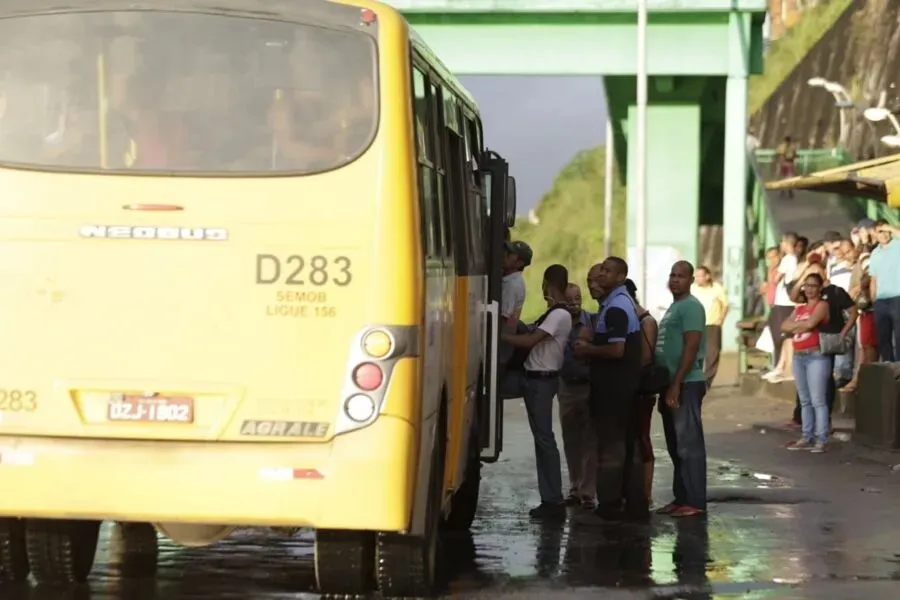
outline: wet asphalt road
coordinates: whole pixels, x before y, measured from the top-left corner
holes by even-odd
[[[485,467],[480,511],[471,535],[444,540],[449,560],[444,591],[446,598],[605,598],[712,599],[716,598],[877,599],[900,598],[900,519],[897,514],[900,491],[900,472],[857,455],[851,447],[839,447],[823,456],[785,452],[780,446],[786,439],[775,434],[761,435],[749,428],[748,399],[719,392],[706,407],[711,506],[707,519],[677,520],[656,516],[649,525],[621,525],[598,529],[531,523],[525,512],[538,501],[531,443],[523,408],[518,400],[507,402],[505,453],[500,463]],[[106,526],[90,584],[79,588],[44,589],[28,586],[0,589],[0,600],[215,600],[236,599],[270,600],[315,598],[311,531],[289,538],[266,532],[247,531],[209,548],[185,549],[162,543],[157,579],[144,580],[121,577],[118,557],[111,556]],[[670,468],[660,433],[654,433],[657,461],[654,496],[659,504],[667,502]]]

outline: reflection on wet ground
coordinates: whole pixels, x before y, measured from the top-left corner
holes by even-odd
[[[869,503],[873,521],[846,522],[848,507],[829,502],[827,490],[801,489],[771,461],[771,449],[743,458],[734,457],[741,444],[753,449],[759,441],[739,438],[753,433],[710,436],[710,517],[680,521],[656,516],[649,524],[614,524],[601,528],[533,523],[526,518],[527,509],[537,502],[530,435],[517,402],[510,402],[507,410],[505,456],[498,464],[485,467],[481,509],[472,534],[446,538],[442,547],[448,559],[443,592],[449,597],[594,598],[601,589],[605,598],[709,599],[720,598],[896,598],[892,587],[900,577],[900,555],[895,554],[893,519],[879,520],[882,503]],[[215,600],[242,599],[264,600],[313,598],[314,581],[312,532],[301,532],[291,537],[263,531],[241,531],[213,547],[189,549],[162,542],[156,579],[124,578],[123,571],[130,572],[129,557],[116,556],[107,542],[112,525],[106,525],[90,583],[80,588],[52,589],[25,587],[0,589],[0,600]],[[657,500],[665,501],[671,469],[657,439]]]

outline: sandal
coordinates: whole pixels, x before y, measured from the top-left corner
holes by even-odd
[[[654,514],[664,515],[668,515],[682,508],[681,506],[677,504],[674,501],[656,510]]]
[[[580,503],[581,507],[586,510],[593,510],[596,506],[594,499],[590,497],[586,496],[581,498]]]
[[[706,511],[690,506],[683,506],[668,514],[674,518],[683,518],[704,515]]]

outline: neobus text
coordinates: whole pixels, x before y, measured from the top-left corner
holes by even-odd
[[[281,258],[271,254],[257,254],[256,259],[256,284],[274,284],[323,286],[329,284],[340,286],[347,286],[352,281],[351,260],[347,256],[328,257],[321,255],[316,255],[308,257],[296,254],[289,255]]]
[[[93,238],[118,239],[142,239],[175,240],[220,241],[228,240],[228,230],[223,228],[150,226],[98,225],[86,225],[79,228],[79,232],[82,237]]]

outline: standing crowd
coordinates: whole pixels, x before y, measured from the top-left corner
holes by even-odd
[[[639,520],[649,517],[654,458],[649,432],[655,406],[663,419],[667,449],[674,465],[672,501],[655,512],[676,517],[694,517],[706,511],[706,453],[701,414],[702,401],[717,369],[722,322],[728,309],[723,290],[712,282],[708,270],[680,260],[673,265],[667,282],[674,300],[659,324],[638,301],[636,287],[628,277],[628,264],[614,255],[593,266],[586,275],[587,290],[597,303],[597,312],[585,310],[580,286],[570,280],[567,268],[555,263],[543,272],[542,292],[548,310],[530,326],[520,320],[526,293],[522,272],[532,263],[532,250],[522,241],[507,242],[501,304],[502,323],[500,365],[505,397],[523,397],[534,441],[540,504],[529,512],[533,518],[564,519],[569,505],[584,508],[574,519],[585,525],[615,520]],[[568,494],[564,493],[560,455],[553,429],[553,408],[557,399],[569,479]]]
[[[801,431],[801,438],[787,446],[792,450],[825,451],[831,429],[830,421],[837,390],[854,391],[860,364],[879,360],[892,362],[900,358],[900,250],[899,230],[886,222],[863,219],[846,235],[833,231],[825,232],[822,240],[810,243],[808,239],[791,232],[783,234],[779,248],[769,248],[766,255],[768,267],[767,277],[760,290],[769,305],[768,325],[763,332],[763,347],[771,341],[772,368],[762,377],[773,382],[794,380],[797,391],[797,402],[790,426]]]

